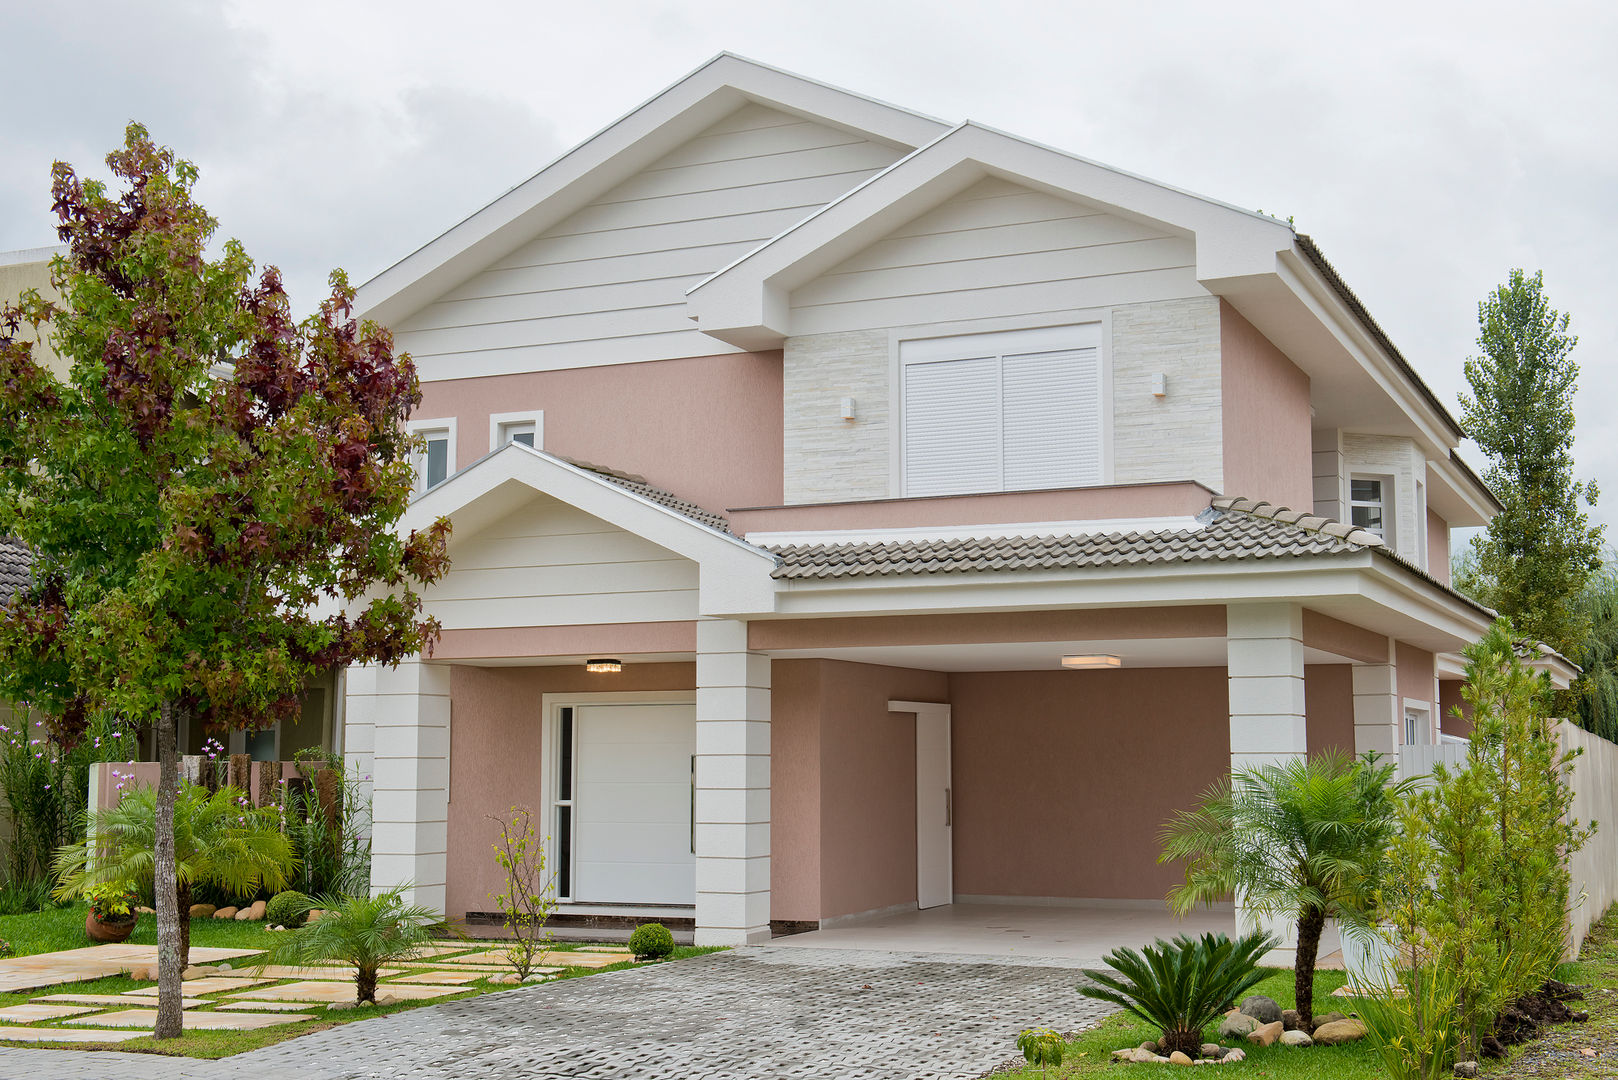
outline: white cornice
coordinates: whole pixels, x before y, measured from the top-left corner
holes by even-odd
[[[967,525],[835,530],[807,530],[746,533],[747,543],[768,547],[799,545],[1020,538],[1027,537],[1074,537],[1115,533],[1196,532],[1206,525],[1195,516],[1099,519]]]

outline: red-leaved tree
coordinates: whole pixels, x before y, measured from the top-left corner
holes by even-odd
[[[54,206],[67,254],[52,265],[59,305],[31,293],[0,313],[0,533],[24,541],[33,553],[33,581],[0,616],[0,694],[46,713],[69,743],[84,732],[88,716],[107,711],[155,728],[160,769],[155,828],[159,978],[158,1038],[177,1036],[183,1026],[173,818],[178,782],[176,730],[185,716],[215,731],[258,728],[296,716],[305,682],[318,672],[355,662],[394,662],[430,647],[438,632],[415,591],[447,571],[447,520],[403,538],[394,529],[412,494],[411,441],[402,424],[420,396],[410,358],[394,354],[388,331],[352,317],[353,290],[339,271],[316,315],[297,322],[274,267],[259,272],[236,240],[208,252],[217,224],[191,197],[198,171],[131,124],[123,147],[107,157],[115,185],[82,179],[61,162],[52,171]],[[36,361],[25,337],[46,335],[72,367],[64,380]]]

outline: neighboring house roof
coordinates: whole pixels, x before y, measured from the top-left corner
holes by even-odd
[[[798,544],[771,548],[782,560],[774,575],[779,579],[812,579],[909,574],[1057,569],[1333,555],[1382,546],[1380,537],[1329,519],[1246,500],[1220,498],[1199,519],[1198,528],[1050,536]]]
[[[19,592],[29,584],[32,558],[28,548],[20,542],[0,537],[0,605],[6,604]]]

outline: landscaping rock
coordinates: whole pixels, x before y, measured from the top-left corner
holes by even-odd
[[[1135,1052],[1135,1048],[1123,1048],[1118,1050],[1113,1051],[1111,1056],[1114,1061],[1127,1061],[1132,1060],[1132,1056]]]
[[[1240,1048],[1229,1048],[1222,1059],[1223,1064],[1237,1063],[1245,1060],[1245,1051]]]
[[[139,914],[146,914],[155,915],[156,913],[154,908],[147,906],[136,906],[135,911]]]
[[[1479,1074],[1479,1063],[1475,1061],[1463,1061],[1454,1063],[1453,1069],[1454,1075],[1465,1080],[1474,1080]]]
[[[1283,1045],[1301,1047],[1308,1047],[1314,1042],[1310,1035],[1301,1030],[1294,1029],[1289,1031],[1284,1031],[1278,1041]]]
[[[306,924],[316,922],[326,914],[325,910],[316,908],[309,911],[307,915]]]
[[[1156,1041],[1147,1041],[1140,1044],[1138,1048],[1155,1054],[1159,1053],[1161,1049],[1160,1044]]]
[[[228,962],[221,962],[215,965],[215,970],[221,972],[228,972],[233,970],[232,964]]]
[[[1316,1028],[1313,1037],[1315,1041],[1324,1045],[1336,1045],[1342,1043],[1356,1041],[1365,1037],[1367,1030],[1363,1022],[1357,1019],[1348,1018],[1322,1024]]]
[[[351,1010],[357,1007],[357,1002],[350,1000],[345,1001],[333,1002],[327,1005],[327,1011],[342,1011]]]
[[[1280,1020],[1276,1019],[1275,1021],[1261,1025],[1246,1036],[1247,1041],[1266,1047],[1274,1044],[1285,1031]]]
[[[1314,1018],[1314,1026],[1317,1028],[1326,1024],[1349,1018],[1341,1012],[1334,1011],[1321,1016]]]
[[[182,979],[187,981],[207,977],[213,974],[212,970],[206,966],[196,965],[190,965],[182,973]]]
[[[1234,1012],[1227,1015],[1222,1019],[1218,1030],[1221,1038],[1241,1038],[1251,1033],[1258,1025],[1258,1021],[1252,1017],[1239,1012]]]
[[[1138,1048],[1133,1051],[1129,1060],[1134,1063],[1167,1063],[1168,1059],[1145,1049]]]
[[[1279,1022],[1282,1020],[1282,1010],[1274,1000],[1266,996],[1260,995],[1253,995],[1246,998],[1241,1002],[1239,1010],[1242,1014],[1253,1017],[1262,1025]]]
[[[190,919],[199,919],[213,916],[217,910],[215,906],[210,904],[201,903],[191,905],[188,910]]]
[[[525,977],[522,981],[525,983],[534,983],[546,981],[551,977],[545,974],[536,972]]]
[[[1302,1030],[1301,1018],[1297,1010],[1293,1009],[1283,1010],[1281,1017],[1285,1031]]]
[[[221,908],[217,908],[212,914],[212,918],[217,919],[232,919],[238,914],[238,910],[234,905]]]
[[[402,1002],[404,999],[388,994],[383,994],[379,993],[375,999],[375,1004],[380,1007],[396,1005]]]
[[[1220,1044],[1214,1043],[1203,1043],[1199,1050],[1199,1054],[1202,1058],[1211,1059],[1217,1059],[1222,1057],[1224,1053],[1224,1049]]]
[[[155,981],[155,973],[151,968],[143,966],[137,966],[130,969],[127,976],[134,981]]]
[[[260,900],[245,908],[238,910],[234,917],[238,921],[262,921],[265,915],[266,901]]]
[[[1194,1060],[1181,1051],[1176,1050],[1168,1056],[1168,1062],[1173,1064],[1182,1065],[1192,1065]]]

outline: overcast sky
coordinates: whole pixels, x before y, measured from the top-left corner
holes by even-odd
[[[723,49],[954,121],[970,118],[1181,187],[1286,217],[1313,236],[1416,368],[1452,407],[1464,385],[1460,364],[1475,351],[1477,302],[1515,266],[1543,270],[1553,304],[1572,314],[1581,366],[1577,471],[1609,487],[1597,517],[1618,522],[1618,135],[1618,5],[1611,3],[1233,3],[1072,0],[1062,3],[859,0],[528,3],[306,0],[0,3],[7,57],[0,69],[0,251],[54,243],[48,196],[49,163],[59,158],[93,172],[133,117],[202,169],[199,197],[258,260],[284,268],[298,308],[306,310],[333,265],[362,282]]]

